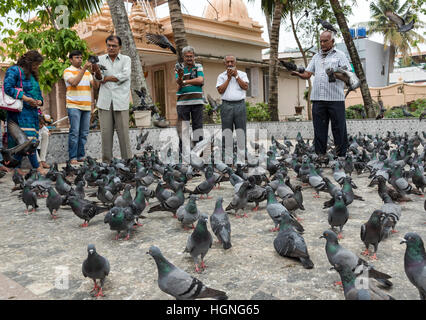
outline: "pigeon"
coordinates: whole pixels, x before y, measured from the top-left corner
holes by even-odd
[[[116,234],[115,240],[119,240],[120,232],[122,231],[126,231],[126,236],[123,240],[129,240],[130,236],[130,232],[135,222],[135,218],[130,209],[128,208],[118,207],[114,207],[104,216],[104,223],[108,223],[110,227],[110,230],[114,230],[117,231],[117,236]]]
[[[213,213],[210,217],[210,224],[213,232],[218,239],[220,243],[222,243],[224,249],[226,250],[232,247],[231,240],[231,227],[228,215],[223,209],[222,202],[223,204],[223,198],[219,197],[216,202],[215,208]]]
[[[399,232],[395,228],[397,223],[401,216],[401,207],[393,202],[390,196],[386,193],[381,197],[384,203],[381,208],[381,210],[384,214],[381,222],[382,224],[382,234],[383,232],[382,238],[386,238],[389,237],[390,233],[394,233]]]
[[[168,211],[173,213],[173,217],[177,219],[176,213],[177,209],[182,205],[183,205],[185,199],[184,196],[183,192],[182,187],[179,187],[175,195],[172,196],[168,198],[164,201],[157,205],[152,207],[148,210],[148,214],[149,213],[157,211]]]
[[[273,244],[275,249],[279,255],[286,257],[298,258],[301,262],[304,268],[308,269],[312,269],[314,267],[314,263],[310,259],[307,248],[306,244],[303,237],[299,233],[294,230],[291,219],[290,215],[283,215],[280,224],[280,230],[277,236],[274,240]]]
[[[187,226],[191,224],[193,229],[194,227],[194,222],[197,221],[200,215],[200,211],[197,209],[196,202],[196,197],[192,195],[191,195],[187,204],[182,206],[178,208],[177,213],[176,211],[178,221],[180,221],[186,230],[188,230]]]
[[[395,13],[390,10],[386,10],[384,13],[387,18],[392,22],[396,24],[398,28],[397,31],[403,33],[410,31],[414,26],[414,19],[412,19],[407,25],[404,19]]]
[[[144,217],[141,215],[144,210],[146,206],[145,195],[145,187],[141,186],[140,185],[137,189],[135,198],[131,204],[130,205],[131,211],[136,220],[135,223],[138,226],[142,226],[138,221],[139,218]]]
[[[209,110],[209,116],[210,116],[220,108],[220,104],[215,100],[208,94],[207,95],[207,100],[212,109]]]
[[[179,268],[175,266],[163,256],[159,248],[155,246],[151,246],[146,254],[150,254],[154,259],[156,263],[158,272],[158,287],[164,292],[174,297],[178,300],[192,300],[206,298],[213,298],[219,300],[228,300],[228,297],[225,292],[207,287],[201,281]]]
[[[14,189],[23,189],[24,185],[25,182],[23,177],[19,174],[17,169],[15,169],[12,177],[12,181],[13,181],[15,185]]]
[[[420,114],[419,119],[419,121],[422,121],[426,116],[426,110],[425,110]]]
[[[25,185],[23,191],[22,195],[22,199],[26,206],[26,209],[25,214],[27,214],[29,213],[28,208],[30,206],[32,206],[32,212],[35,212],[38,207],[37,201],[37,197],[36,193],[32,191],[28,185]]]
[[[355,73],[350,71],[346,70],[346,66],[344,67],[339,67],[334,70],[334,74],[336,75],[340,75],[340,77],[344,82],[346,85],[348,89],[345,95],[345,99],[351,91],[353,91],[359,87],[360,87],[361,82],[358,78]]]
[[[59,194],[63,196],[67,196],[71,192],[72,188],[68,183],[66,183],[61,173],[56,173],[56,182],[55,187]]]
[[[414,173],[412,177],[412,181],[416,188],[424,192],[424,188],[426,187],[426,178],[420,169],[419,164],[415,163],[413,164],[414,168]]]
[[[234,193],[232,200],[226,208],[225,210],[227,211],[233,209],[235,210],[235,213],[237,218],[248,217],[246,213],[244,213],[241,217],[238,213],[239,210],[243,210],[246,206],[248,202],[248,188],[250,184],[248,181],[244,181],[241,185],[236,193]]]
[[[324,29],[334,32],[336,34],[337,34],[337,30],[327,21],[323,20],[319,18],[316,18],[316,22],[321,24]]]
[[[97,291],[94,297],[104,296],[102,291],[105,279],[109,274],[110,270],[110,264],[108,260],[104,257],[98,254],[94,245],[93,244],[89,244],[87,249],[88,253],[88,257],[84,261],[82,265],[82,272],[84,277],[90,277],[94,282],[94,287],[91,291]],[[97,279],[100,279],[100,286],[97,285]]]
[[[304,67],[299,67],[294,64],[295,63],[284,61],[280,61],[280,62],[287,70],[291,71],[295,71],[299,73],[304,73],[305,69]]]
[[[374,248],[374,253],[370,258],[378,260],[376,254],[379,242],[382,240],[383,234],[382,230],[383,226],[381,222],[383,218],[384,213],[380,210],[375,210],[371,215],[369,219],[366,223],[361,226],[361,234],[360,232],[361,240],[365,243],[366,249],[362,254],[368,257],[369,253],[369,245],[372,244]]]
[[[112,206],[119,195],[119,193],[113,194],[110,189],[109,187],[106,187],[102,185],[99,185],[98,190],[96,194],[98,200],[101,201],[104,205],[108,205],[107,204]]]
[[[136,149],[139,150],[141,149],[141,147],[145,142],[146,141],[149,134],[149,131],[146,131],[146,133],[141,132],[136,138],[137,142],[137,146]]]
[[[256,178],[253,176],[249,176],[248,179],[249,183],[247,197],[248,202],[255,202],[255,207],[251,210],[253,211],[257,211],[259,207],[259,203],[265,200],[267,195],[265,188],[262,187],[256,184]]]
[[[338,241],[338,238],[335,232],[331,230],[326,230],[320,238],[326,239],[325,249],[328,260],[333,267],[337,264],[349,267],[354,272],[358,273],[361,268],[362,272],[367,271],[369,277],[375,279],[379,282],[381,286],[385,288],[389,288],[393,286],[392,282],[388,280],[391,276],[375,269],[364,260],[360,258],[351,251],[341,246]]]
[[[186,246],[184,253],[187,252],[191,255],[194,261],[195,267],[195,272],[200,272],[199,265],[199,256],[201,256],[201,264],[200,266],[203,270],[207,267],[204,262],[204,258],[212,244],[212,237],[210,233],[207,228],[207,224],[208,216],[203,213],[200,217],[198,221],[197,225],[193,232],[188,238]]]
[[[340,230],[339,229],[338,238],[341,239],[343,235],[341,235],[343,227],[346,223],[349,217],[349,213],[347,208],[344,202],[342,192],[338,191],[335,197],[334,204],[328,211],[328,222],[330,225],[333,231],[334,231],[334,227],[338,226]]]
[[[206,178],[207,179],[198,185],[196,187],[193,191],[189,192],[192,194],[201,194],[200,199],[203,199],[203,195],[206,195],[206,199],[211,199],[208,195],[211,191],[213,188],[215,184],[215,178],[213,174],[213,169],[212,167],[208,167],[205,174]]]
[[[132,186],[130,184],[126,184],[123,194],[120,196],[118,196],[114,202],[114,206],[116,207],[120,207],[125,208],[129,206],[130,206],[133,201],[130,190],[132,189]]]
[[[409,112],[403,108],[402,107],[402,112],[405,118],[406,117],[414,117],[414,115]]]
[[[426,300],[426,255],[423,240],[418,234],[413,232],[408,232],[404,237],[400,244],[406,243],[406,249],[404,257],[404,266],[405,272],[408,278],[413,285],[418,289],[420,296],[420,300]]]
[[[317,198],[319,197],[319,191],[323,191],[326,190],[327,186],[327,185],[323,178],[319,175],[315,169],[314,165],[312,164],[313,163],[309,164],[310,169],[308,177],[309,184],[316,190],[316,196],[313,196]]]
[[[48,190],[48,196],[46,199],[46,207],[48,208],[52,218],[55,219],[57,218],[56,214],[58,209],[59,209],[62,204],[62,199],[61,195],[57,193],[53,187],[51,186]]]
[[[362,274],[357,276],[351,269],[350,267],[343,265],[337,264],[333,267],[339,274],[343,285],[345,300],[395,300],[393,297],[382,291],[369,279],[361,276]]]
[[[108,208],[100,207],[90,201],[82,199],[80,199],[76,197],[70,197],[68,200],[74,214],[79,218],[84,220],[84,223],[79,226],[84,227],[88,227],[88,224],[91,219],[97,215],[108,210]]]
[[[273,232],[279,230],[279,225],[281,222],[282,215],[286,214],[291,216],[287,209],[283,205],[277,201],[274,193],[271,187],[267,185],[266,189],[267,195],[267,204],[266,208],[269,215],[273,221],[275,226],[274,228],[269,231]],[[296,219],[292,219],[292,223],[296,230],[301,233],[305,231],[303,227]]]
[[[162,48],[171,50],[175,55],[177,52],[175,48],[170,42],[166,36],[158,34],[147,33],[146,36],[147,40],[151,43],[156,45]]]

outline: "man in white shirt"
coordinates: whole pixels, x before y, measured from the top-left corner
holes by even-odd
[[[246,151],[246,106],[245,102],[246,94],[246,90],[248,89],[249,81],[246,73],[236,69],[236,57],[232,55],[227,55],[224,59],[226,71],[218,75],[216,87],[222,98],[221,112],[220,110],[222,129],[222,147],[225,151],[225,164],[233,164],[233,132],[235,126],[237,141],[238,155],[238,162],[244,162]]]
[[[99,63],[106,68],[99,77],[97,71],[94,78],[101,82],[97,105],[99,112],[99,116],[102,141],[102,162],[111,162],[113,155],[112,151],[113,147],[113,142],[114,128],[117,132],[120,146],[121,157],[126,160],[132,158],[129,134],[129,113],[130,91],[131,61],[130,57],[120,54],[121,44],[121,40],[118,36],[112,35],[106,38],[107,54],[99,56]]]

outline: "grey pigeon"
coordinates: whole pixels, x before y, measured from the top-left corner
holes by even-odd
[[[332,266],[339,264],[343,266],[348,266],[352,270],[358,274],[360,271],[364,272],[368,272],[368,276],[375,279],[380,282],[381,286],[388,288],[392,287],[392,282],[388,280],[391,276],[377,270],[372,266],[351,251],[343,247],[339,244],[337,235],[334,231],[330,230],[326,230],[320,238],[326,239],[325,249],[328,260]]]
[[[274,240],[273,244],[275,249],[279,255],[286,257],[298,258],[301,262],[304,268],[308,269],[312,269],[314,265],[309,256],[306,244],[303,237],[299,233],[294,230],[291,219],[289,215],[283,215],[281,221],[280,226],[280,230],[277,236]]]
[[[237,192],[235,193],[230,203],[226,208],[225,210],[227,211],[233,209],[235,210],[235,213],[237,218],[248,217],[246,213],[245,212],[242,216],[238,215],[238,210],[243,210],[246,206],[248,202],[248,188],[250,183],[248,181],[244,181]]]
[[[215,208],[213,213],[210,217],[210,223],[212,230],[216,236],[218,238],[219,242],[223,244],[223,248],[226,250],[232,247],[231,240],[231,227],[228,215],[223,209],[222,202],[223,204],[223,198],[219,197],[216,202]]]
[[[196,202],[196,196],[192,195],[191,195],[186,206],[185,204],[179,207],[176,213],[178,221],[180,221],[186,230],[188,229],[187,225],[192,225],[192,228],[194,228],[194,224],[198,219],[200,215],[200,212],[197,207]]]
[[[130,190],[132,189],[132,186],[130,184],[126,184],[124,190],[123,194],[120,196],[118,196],[114,202],[114,206],[116,207],[120,207],[125,208],[129,206],[133,201]]]
[[[408,23],[406,23],[404,19],[395,13],[390,10],[386,10],[384,13],[387,18],[391,21],[396,24],[398,28],[397,31],[400,32],[404,33],[410,31],[414,26],[414,19],[413,19]]]
[[[347,208],[344,202],[342,192],[340,191],[336,193],[336,194],[333,207],[329,208],[328,213],[328,221],[332,229],[334,230],[334,227],[339,227],[339,229],[338,238],[342,238],[341,234],[343,227],[346,223],[349,217],[349,213]]]
[[[163,256],[159,248],[155,246],[151,246],[146,254],[150,254],[154,259],[156,263],[158,272],[158,287],[164,292],[174,297],[178,300],[190,300],[206,298],[213,298],[219,300],[227,300],[228,298],[225,292],[207,287],[201,281],[179,268],[175,266]]]
[[[337,31],[333,26],[332,24],[327,21],[323,20],[319,18],[316,18],[316,22],[321,24],[322,25],[324,29],[334,32],[336,35]]]
[[[176,213],[177,209],[182,205],[183,205],[185,199],[184,196],[183,191],[181,186],[179,186],[178,189],[175,194],[168,198],[164,201],[159,204],[152,207],[148,210],[148,214],[149,213],[157,211],[168,211],[173,213],[173,217],[177,219]]]
[[[177,52],[175,48],[170,42],[166,36],[161,34],[157,34],[147,33],[146,36],[147,40],[151,43],[156,45],[162,48],[171,50],[175,55]]]
[[[82,199],[75,197],[71,197],[68,199],[72,210],[77,217],[84,220],[84,223],[80,226],[83,227],[88,227],[88,224],[91,219],[97,215],[103,212],[108,210],[108,208],[100,207],[98,206],[94,203],[90,201]]]
[[[57,193],[53,187],[51,186],[48,190],[48,195],[46,199],[46,207],[48,208],[52,218],[55,219],[57,218],[56,214],[58,209],[59,209],[62,204],[62,199],[61,195]]]
[[[207,228],[207,224],[208,216],[205,214],[201,214],[196,227],[192,233],[188,238],[185,250],[183,251],[190,253],[194,261],[195,267],[196,272],[200,272],[199,265],[199,256],[201,256],[201,263],[200,267],[204,269],[207,267],[204,262],[204,258],[212,244],[212,237],[210,233]]]
[[[207,199],[211,199],[208,196],[215,184],[215,177],[213,174],[213,168],[209,166],[206,170],[206,175],[205,173],[206,180],[204,180],[204,181],[195,187],[194,191],[189,192],[192,194],[201,194],[200,199],[203,199],[203,195],[206,195]]]
[[[23,191],[22,195],[22,199],[26,206],[26,209],[25,214],[28,214],[28,207],[31,206],[33,207],[32,212],[35,212],[38,207],[37,202],[37,197],[36,193],[32,191],[28,185],[25,185]]]
[[[135,218],[130,209],[128,208],[117,207],[113,207],[104,217],[104,222],[109,224],[111,230],[117,231],[117,236],[116,234],[115,240],[119,240],[121,230],[126,232],[126,236],[123,240],[129,240],[130,236],[130,232],[135,222]]]
[[[420,296],[420,300],[426,300],[426,255],[423,240],[418,234],[413,232],[409,232],[404,236],[404,240],[399,243],[406,243],[406,249],[404,257],[404,266],[405,272],[408,278],[413,285],[418,289]]]
[[[275,226],[274,228],[269,231],[275,232],[273,231],[278,231],[281,220],[283,215],[289,215],[291,216],[287,209],[280,203],[277,200],[271,187],[267,186],[266,188],[267,194],[267,206],[266,208],[269,215],[273,221]],[[292,218],[292,223],[298,232],[304,232],[304,228],[303,227],[297,220],[293,219]]]
[[[94,245],[93,244],[89,244],[87,249],[88,253],[88,257],[84,261],[82,265],[82,272],[84,276],[91,278],[94,282],[94,287],[91,291],[97,291],[95,297],[104,296],[102,291],[105,279],[109,275],[110,269],[110,264],[108,260],[104,257],[98,254]],[[97,285],[97,279],[100,279],[100,286]]]
[[[341,278],[342,283],[344,291],[344,295],[346,300],[395,300],[393,297],[382,291],[376,286],[374,282],[362,275],[357,275],[352,271],[350,267],[344,265],[336,264],[333,268],[338,272]],[[359,277],[365,278],[361,280],[363,281],[357,279],[361,278]]]
[[[309,165],[310,172],[309,170],[308,180],[309,184],[315,189],[317,194],[314,197],[318,198],[319,196],[319,191],[321,191],[326,190],[327,186],[326,182],[324,180],[317,172],[313,164],[311,162]]]
[[[392,233],[399,232],[395,228],[397,223],[401,216],[401,207],[393,202],[390,196],[386,193],[381,197],[384,202],[381,208],[381,210],[384,214],[381,222],[383,227],[382,226],[382,231],[383,235],[382,238],[387,238]]]
[[[371,215],[368,221],[361,226],[361,231],[360,236],[366,247],[365,251],[361,254],[368,256],[369,254],[369,245],[373,245],[374,249],[374,253],[371,257],[371,259],[377,259],[376,254],[379,242],[383,239],[383,228],[382,221],[384,213],[380,210],[375,210]]]

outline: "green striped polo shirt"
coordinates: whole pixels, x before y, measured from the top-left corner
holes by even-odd
[[[188,105],[205,104],[203,96],[202,86],[189,85],[185,85],[178,90],[176,94],[177,96],[177,105]],[[204,77],[203,68],[201,64],[197,64],[189,69],[186,65],[184,68],[184,73],[183,80],[188,80],[196,78],[200,76]],[[178,74],[175,72],[175,78],[178,79]],[[191,73],[194,75],[191,77]]]

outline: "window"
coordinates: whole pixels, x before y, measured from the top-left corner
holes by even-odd
[[[247,75],[249,81],[249,85],[247,90],[246,93],[247,96],[252,96],[252,83],[251,70],[250,68],[246,68],[245,71]]]

